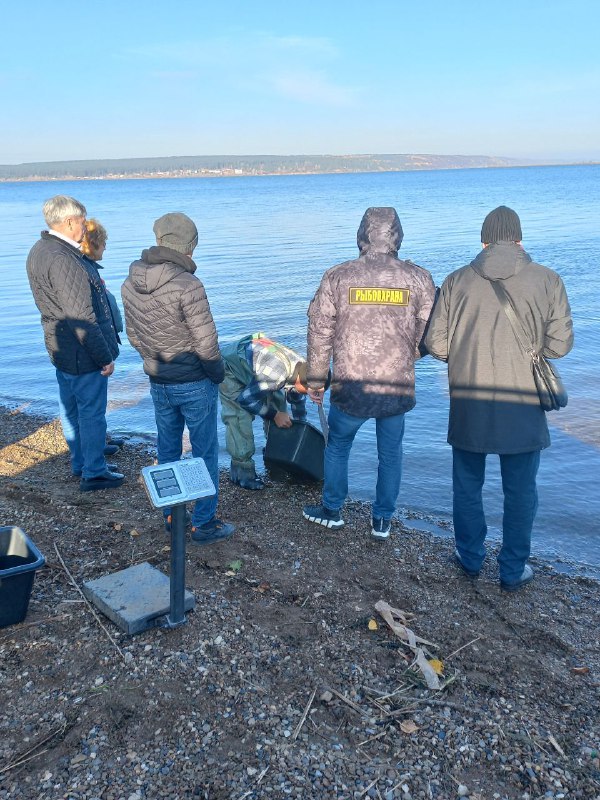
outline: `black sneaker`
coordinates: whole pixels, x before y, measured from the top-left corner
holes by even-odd
[[[385,539],[389,538],[391,529],[391,520],[382,518],[372,517],[372,529],[371,533],[374,538],[381,539]]]
[[[113,443],[105,445],[103,452],[105,456],[114,456],[121,448],[117,445]]]
[[[331,510],[322,505],[316,506],[305,506],[303,510],[303,517],[307,520],[331,529],[336,529],[344,526],[344,521],[341,517],[339,510]]]
[[[127,440],[126,438],[108,436],[106,444],[109,445],[114,445],[118,447],[118,448],[122,448],[126,444]]]
[[[120,487],[126,478],[122,473],[107,471],[99,476],[91,478],[82,478],[80,482],[80,491],[84,492],[116,488]]]
[[[193,543],[200,546],[204,545],[208,545],[230,538],[235,531],[235,527],[231,524],[214,517],[212,520],[198,527],[192,527],[191,539]]]

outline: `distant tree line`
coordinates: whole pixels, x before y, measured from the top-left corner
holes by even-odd
[[[117,159],[83,160],[26,163],[15,165],[0,165],[0,180],[85,178],[125,177],[214,173],[271,174],[303,173],[362,172],[516,166],[534,163],[507,158],[480,156],[413,154],[367,154],[363,155],[313,155],[183,156]]]

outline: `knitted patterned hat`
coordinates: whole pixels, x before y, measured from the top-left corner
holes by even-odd
[[[501,241],[508,242],[520,242],[522,239],[522,231],[519,217],[515,211],[505,206],[500,206],[489,213],[484,220],[481,231],[481,242],[485,244],[497,243]]]

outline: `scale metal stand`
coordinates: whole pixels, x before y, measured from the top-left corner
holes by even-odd
[[[185,541],[186,503],[200,498],[214,495],[216,491],[203,459],[195,458],[142,468],[141,472],[147,494],[154,508],[171,508],[171,565],[170,578],[146,562],[83,584],[84,595],[127,634],[135,634],[154,627],[176,628],[186,622],[185,612],[191,610],[195,604],[194,595],[185,589]]]

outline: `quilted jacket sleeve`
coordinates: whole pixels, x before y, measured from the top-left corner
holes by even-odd
[[[216,329],[204,287],[198,279],[191,287],[181,294],[181,306],[184,319],[188,328],[195,352],[202,363],[203,368],[207,375],[213,383],[221,383],[224,378],[224,364],[219,349]]]
[[[56,254],[50,268],[50,279],[55,289],[64,318],[74,335],[93,361],[101,368],[113,362],[113,355],[98,323],[92,301],[92,292],[97,290],[90,282],[89,276],[82,264],[75,258],[67,254]]]

